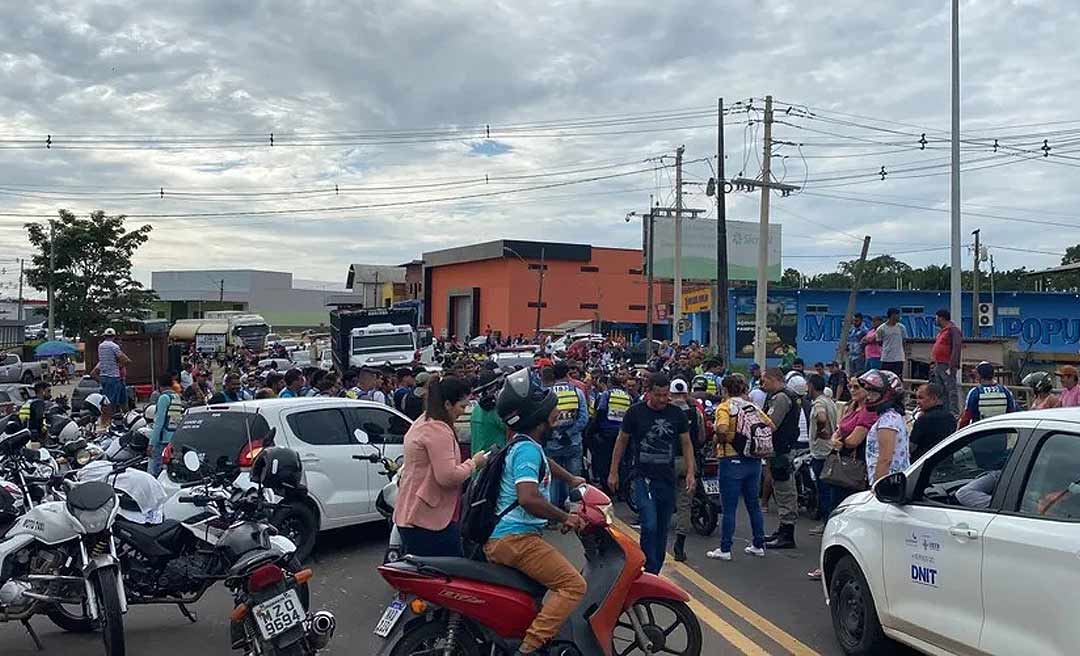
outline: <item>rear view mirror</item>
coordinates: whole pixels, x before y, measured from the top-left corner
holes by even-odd
[[[185,452],[183,458],[183,463],[186,469],[191,472],[198,472],[201,466],[201,463],[198,454],[194,451],[190,451]]]
[[[896,504],[903,504],[907,502],[907,480],[906,475],[902,472],[896,472],[881,479],[874,485],[874,493],[877,499],[883,503]]]
[[[568,497],[571,502],[578,503],[582,502],[586,489],[584,485],[580,487],[574,488],[570,488]]]
[[[354,436],[359,444],[366,445],[370,443],[369,436],[364,430],[358,428],[354,430]]]

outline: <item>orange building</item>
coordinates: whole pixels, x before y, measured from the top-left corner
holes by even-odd
[[[642,251],[637,249],[609,248],[575,244],[510,240],[497,240],[463,247],[424,253],[424,292],[428,320],[437,335],[464,337],[483,334],[489,329],[504,335],[534,335],[539,304],[541,328],[550,328],[569,321],[580,320],[592,321],[606,331],[615,330],[643,336],[646,322],[646,280],[642,270]],[[656,305],[668,307],[671,302],[671,285],[657,283],[654,288]],[[670,334],[666,325],[657,320],[654,330],[657,337]]]

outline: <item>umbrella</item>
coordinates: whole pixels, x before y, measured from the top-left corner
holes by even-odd
[[[77,349],[73,344],[57,340],[43,342],[35,348],[35,355],[38,357],[52,357],[62,355],[70,355],[75,353]]]

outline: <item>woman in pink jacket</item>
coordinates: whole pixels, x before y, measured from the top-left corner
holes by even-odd
[[[463,462],[453,423],[468,407],[469,389],[465,382],[455,377],[441,378],[431,378],[426,387],[426,405],[424,414],[418,418],[404,437],[404,459],[399,481],[398,501],[393,519],[401,534],[405,553],[421,556],[463,556],[457,517],[462,485],[474,472],[486,463],[487,455],[482,452]]]

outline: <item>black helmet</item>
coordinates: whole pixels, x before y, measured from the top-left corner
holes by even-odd
[[[301,460],[297,452],[285,447],[270,447],[261,451],[252,466],[250,476],[252,480],[269,488],[276,489],[299,490],[303,489]]]
[[[557,403],[556,395],[540,386],[530,375],[528,370],[521,370],[507,377],[496,401],[496,409],[501,419],[514,431],[525,432],[534,428],[546,420]]]
[[[498,376],[492,371],[486,369],[480,372],[474,392],[478,397],[478,404],[486,411],[490,411],[495,407],[497,395],[499,391],[498,381]]]
[[[1022,384],[1030,387],[1037,393],[1047,393],[1053,390],[1054,384],[1053,380],[1048,372],[1040,371],[1029,374],[1022,379]]]

